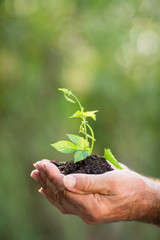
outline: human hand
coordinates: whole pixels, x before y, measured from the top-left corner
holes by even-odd
[[[43,195],[64,214],[73,214],[78,216],[84,220],[87,224],[107,223],[125,220],[134,220],[145,221],[146,215],[152,207],[148,205],[147,194],[152,191],[152,187],[144,177],[130,170],[116,170],[99,175],[77,174],[73,174],[65,176],[61,174],[57,167],[48,160],[42,160],[35,164],[36,169],[31,173],[31,177],[37,181],[41,185],[40,193]]]

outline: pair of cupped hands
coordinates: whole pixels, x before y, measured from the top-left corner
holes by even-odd
[[[34,164],[35,170],[32,171],[31,176],[40,186],[39,192],[52,204],[64,214],[71,214],[79,216],[83,221],[89,224],[106,223],[129,220],[140,220],[144,218],[145,210],[145,205],[144,201],[146,192],[148,187],[145,177],[129,169],[123,165],[123,170],[116,170],[97,175],[77,174],[63,175],[55,165],[48,160],[41,160]]]

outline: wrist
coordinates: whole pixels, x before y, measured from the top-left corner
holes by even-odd
[[[142,202],[143,206],[143,213],[139,220],[143,222],[150,223],[152,223],[160,226],[160,182],[155,180],[149,179],[151,178],[144,177],[144,181],[145,185],[143,192]]]

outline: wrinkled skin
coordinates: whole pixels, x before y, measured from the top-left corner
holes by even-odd
[[[128,170],[116,170],[98,175],[77,174],[73,174],[65,176],[61,174],[58,168],[48,160],[43,160],[38,162],[34,165],[36,169],[31,173],[31,177],[38,182],[41,187],[39,192],[47,198],[49,202],[57,208],[64,214],[73,214],[79,216],[84,221],[89,224],[106,223],[129,220],[134,220],[154,223],[159,224],[160,216],[160,190],[159,185],[157,186],[155,182],[132,171]],[[155,209],[152,208],[154,204]]]

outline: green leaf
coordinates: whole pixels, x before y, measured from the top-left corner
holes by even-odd
[[[76,152],[74,156],[74,163],[75,163],[86,158],[86,157],[90,156],[90,151],[87,150],[87,151],[80,150]]]
[[[84,116],[86,117],[90,117],[94,120],[96,121],[96,117],[95,113],[99,111],[97,110],[93,111],[90,111],[84,112]]]
[[[107,149],[105,149],[105,156],[104,156],[106,160],[107,160],[112,163],[115,167],[119,169],[123,169],[118,163],[114,156],[109,148]]]
[[[75,101],[68,97],[73,94],[72,93],[72,92],[67,89],[63,88],[58,88],[58,90],[62,91],[64,93],[64,97],[65,97],[67,101],[74,103],[75,103]]]
[[[60,152],[69,154],[77,150],[77,146],[73,143],[69,141],[59,141],[53,144],[50,145],[56,149],[56,150]]]
[[[65,97],[67,101],[74,103],[76,102],[70,98],[65,94],[64,97]]]
[[[85,139],[84,138],[77,135],[71,134],[67,134],[68,138],[75,144],[76,144],[77,148],[81,150],[89,150],[89,142]]]
[[[77,110],[79,111],[75,112],[72,116],[69,117],[72,118],[82,118],[82,111]]]
[[[69,90],[64,88],[59,88],[57,89],[65,93],[69,93]]]

